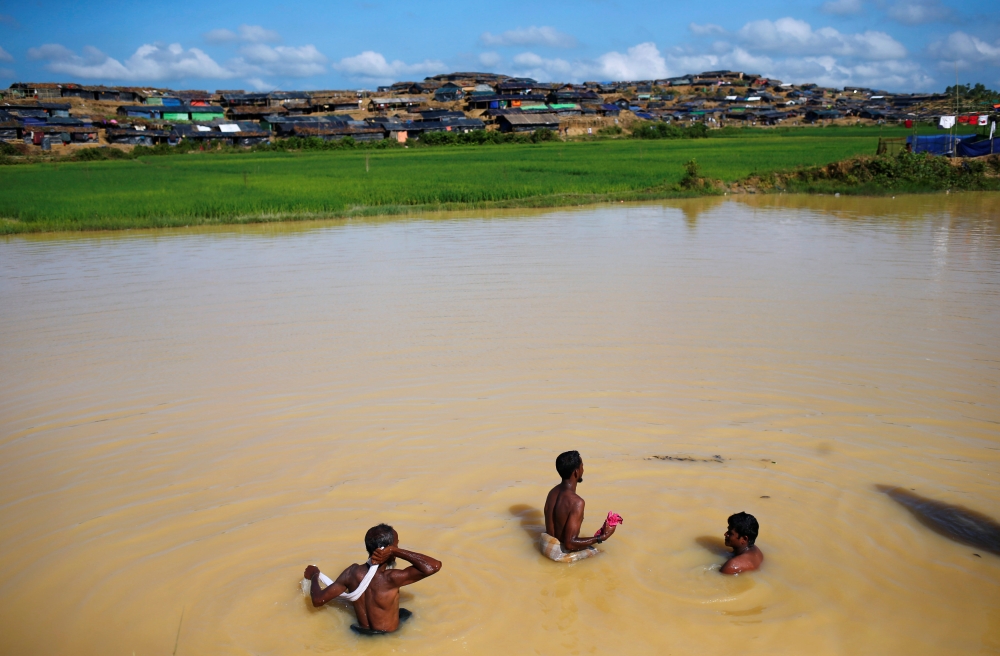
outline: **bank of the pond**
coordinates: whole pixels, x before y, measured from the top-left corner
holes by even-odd
[[[840,137],[778,134],[747,139],[628,140],[374,151],[270,152],[230,154],[200,153],[171,157],[143,157],[133,160],[33,164],[0,168],[0,234],[55,231],[104,230],[372,216],[432,211],[569,206],[610,202],[650,200],[739,191],[862,191],[866,193],[997,188],[995,163],[958,167],[905,155],[909,173],[901,177],[891,172],[896,164],[847,166],[843,162],[889,162],[890,158],[863,158],[875,151],[879,138],[845,130]],[[939,177],[942,165],[948,169],[947,181]],[[877,168],[877,174],[858,174]]]
[[[838,193],[854,195],[882,195],[894,193],[927,193],[947,191],[1000,191],[1000,155],[975,159],[952,159],[924,154],[903,152],[893,156],[862,156],[821,166],[807,167],[773,173],[755,174],[728,187],[729,191],[740,193],[782,192],[805,193]]]

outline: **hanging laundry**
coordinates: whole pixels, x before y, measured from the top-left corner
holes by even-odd
[[[988,115],[979,115],[978,120],[978,125],[981,126],[986,126],[988,123]]]
[[[966,116],[958,116],[957,119],[957,123],[960,124],[967,124],[968,122],[968,117]]]
[[[905,128],[909,129],[913,127],[913,123],[912,119],[905,119],[904,124]]]
[[[956,116],[941,116],[939,119],[939,128],[944,129],[949,129],[954,127],[956,120]]]
[[[977,125],[978,121],[978,115],[973,114],[968,116],[968,121],[969,125]]]

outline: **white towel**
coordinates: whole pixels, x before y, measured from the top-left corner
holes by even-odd
[[[345,591],[338,596],[347,600],[353,602],[360,598],[368,588],[378,569],[378,565],[369,564],[369,569],[365,576],[357,588],[352,592]],[[328,587],[335,582],[321,571],[317,577],[324,587]],[[311,595],[311,581],[304,578],[301,583],[303,594],[307,596]]]
[[[346,591],[339,596],[353,602],[360,598],[368,588],[378,569],[378,565],[370,565],[369,570],[357,588],[352,592],[348,593]]]
[[[952,115],[953,116],[941,116],[939,120],[939,127],[943,129],[949,129],[954,126],[956,121],[956,117]]]

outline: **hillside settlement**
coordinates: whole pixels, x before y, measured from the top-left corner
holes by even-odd
[[[871,125],[935,122],[942,114],[955,112],[955,98],[941,94],[902,94],[861,87],[826,88],[813,84],[792,84],[738,71],[719,70],[668,79],[574,84],[548,83],[491,73],[459,72],[429,77],[419,82],[404,81],[372,90],[248,92],[240,89],[215,91],[95,86],[73,83],[15,83],[0,94],[0,140],[18,144],[24,152],[110,146],[125,148],[192,141],[205,147],[254,145],[292,137],[311,137],[328,140],[376,141],[390,139],[404,144],[431,132],[468,132],[472,131],[531,132],[545,128],[565,138],[626,130],[643,121],[689,126],[701,122],[711,129],[730,126]],[[989,107],[984,112],[994,114],[997,108]]]

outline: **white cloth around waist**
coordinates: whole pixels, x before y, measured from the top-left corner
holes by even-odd
[[[600,553],[597,549],[592,546],[579,551],[564,551],[559,540],[543,532],[539,538],[539,546],[543,554],[550,559],[556,562],[571,563],[580,560],[593,557]]]

